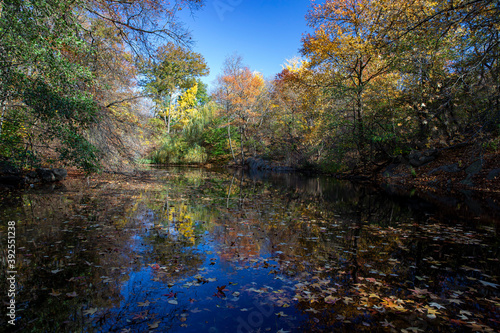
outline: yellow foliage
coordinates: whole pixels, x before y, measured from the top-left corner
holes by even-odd
[[[196,82],[195,85],[184,92],[180,97],[178,101],[178,115],[179,121],[184,128],[190,121],[193,118],[197,115],[196,102],[196,97],[198,89],[198,85]]]

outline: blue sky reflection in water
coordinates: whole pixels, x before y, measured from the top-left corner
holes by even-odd
[[[47,191],[35,189],[3,199],[0,211],[1,220],[18,219],[18,257],[19,309],[23,315],[16,326],[17,331],[178,332],[239,332],[280,332],[369,331],[373,332],[428,331],[453,332],[480,329],[487,332],[499,329],[499,269],[498,222],[460,221],[456,216],[446,220],[439,210],[429,210],[417,200],[403,201],[399,204],[375,190],[326,178],[307,178],[294,175],[275,175],[267,179],[194,169],[143,172],[139,177],[100,176],[90,180],[68,180],[63,188]]]
[[[111,318],[121,318],[121,320],[110,320],[101,329],[105,331],[136,327],[132,330],[142,331],[157,323],[159,331],[200,332],[248,332],[256,328],[263,327],[276,331],[276,313],[281,311],[283,318],[281,326],[289,328],[295,326],[292,321],[300,320],[301,315],[292,308],[288,315],[265,297],[264,293],[286,294],[287,289],[290,298],[294,286],[283,278],[270,278],[268,270],[259,268],[258,261],[250,261],[248,265],[236,266],[220,261],[216,254],[206,259],[198,270],[198,274],[177,280],[171,284],[159,281],[163,268],[148,267],[130,274],[130,279],[123,286],[121,293],[123,300],[120,307],[112,311]],[[216,252],[216,247],[209,245],[199,245],[195,253]],[[270,265],[275,268],[278,262],[271,260],[265,260]],[[131,317],[137,320],[130,322]],[[124,316],[123,309],[127,309]]]

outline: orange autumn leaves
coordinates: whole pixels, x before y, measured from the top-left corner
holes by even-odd
[[[263,78],[259,73],[251,71],[248,67],[244,66],[238,61],[235,67],[231,66],[226,67],[223,74],[218,77],[218,88],[216,92],[216,98],[226,106],[225,110],[233,115],[237,122],[245,122],[250,118],[254,118],[257,114],[254,106],[255,106],[264,91],[265,85]]]
[[[228,136],[230,147],[234,162],[236,160],[232,143],[230,127],[233,125],[238,127],[239,133],[241,162],[245,162],[245,150],[256,152],[256,140],[252,140],[252,144],[249,145],[249,133],[258,134],[256,130],[258,126],[262,123],[262,117],[267,108],[266,103],[266,84],[260,73],[251,71],[247,66],[243,65],[241,56],[234,55],[227,58],[224,64],[222,74],[218,76],[216,89],[214,96],[221,108],[227,119]]]

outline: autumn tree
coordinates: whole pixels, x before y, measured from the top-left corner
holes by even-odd
[[[176,98],[181,91],[191,88],[196,84],[196,79],[201,76],[208,75],[209,70],[202,55],[192,51],[182,46],[170,42],[165,45],[158,48],[155,58],[151,60],[146,60],[142,66],[142,71],[145,77],[144,84],[147,90],[153,94],[156,107],[156,114],[163,118],[167,129],[167,133],[170,133],[173,118],[179,116],[176,103]]]
[[[94,147],[86,140],[84,133],[96,119],[98,105],[89,91],[94,79],[89,69],[72,60],[78,57],[84,57],[89,51],[88,45],[83,41],[78,33],[80,26],[73,12],[74,8],[72,4],[65,1],[11,1],[2,3],[0,15],[0,101],[1,108],[0,123],[0,156],[19,167],[30,166],[39,162],[37,151],[43,149],[56,150],[58,158],[71,162],[87,170],[94,170],[99,159]],[[56,140],[57,145],[49,145]]]
[[[233,150],[231,134],[231,126],[234,125],[238,128],[240,136],[240,145],[241,163],[245,162],[245,145],[249,138],[249,132],[252,126],[258,125],[263,108],[259,108],[265,95],[266,89],[265,82],[260,74],[252,71],[244,65],[241,56],[234,55],[227,58],[224,63],[222,73],[218,76],[216,90],[214,94],[215,98],[222,107],[228,120],[227,127],[229,142],[233,159],[236,163],[236,157]]]
[[[391,54],[397,51],[390,43],[391,31],[391,25],[396,24],[405,6],[390,1],[356,0],[329,0],[324,3],[315,5],[307,16],[308,22],[314,32],[303,37],[303,44],[302,53],[310,60],[310,66],[320,72],[321,78],[325,87],[330,87],[343,95],[347,102],[340,114],[350,114],[350,119],[352,123],[352,136],[361,160],[366,161],[366,148],[369,138],[366,126],[366,118],[370,111],[366,104],[366,94],[370,90],[374,80],[389,73],[393,65]]]
[[[500,77],[499,52],[500,8],[498,1],[486,0],[460,0],[458,1],[445,1],[436,4],[434,13],[426,16],[407,30],[409,35],[415,35],[426,29],[439,39],[434,38],[440,47],[440,52],[446,54],[446,62],[443,66],[447,71],[447,80],[440,80],[440,85],[432,106],[432,112],[435,116],[435,123],[449,138],[453,138],[455,133],[476,134],[486,131],[498,130],[497,125],[500,118]],[[442,42],[448,40],[448,45]]]
[[[272,93],[271,122],[272,132],[270,140],[270,150],[276,155],[282,157],[287,165],[301,165],[319,162],[323,156],[325,145],[328,141],[328,133],[325,128],[326,122],[326,116],[324,112],[328,104],[321,86],[317,84],[316,77],[305,62],[296,58],[288,61],[281,72],[277,74],[272,83]]]

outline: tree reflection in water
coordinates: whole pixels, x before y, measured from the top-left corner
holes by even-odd
[[[499,329],[498,260],[498,222],[486,223],[448,220],[416,201],[395,201],[373,188],[321,177],[302,177],[292,174],[254,174],[218,172],[196,169],[171,169],[145,171],[139,177],[101,176],[88,180],[67,180],[64,187],[46,190],[34,189],[21,193],[3,194],[0,211],[3,244],[6,244],[6,221],[16,220],[18,307],[17,331],[94,331],[141,332],[149,330],[176,332],[293,331],[313,332],[336,331],[494,331]]]

